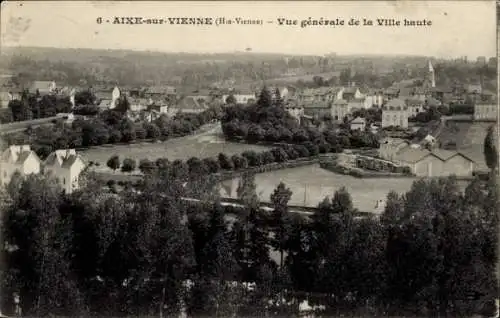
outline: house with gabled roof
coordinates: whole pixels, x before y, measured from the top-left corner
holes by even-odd
[[[378,156],[383,159],[388,160],[393,160],[396,155],[401,151],[406,148],[410,146],[410,143],[406,140],[399,138],[392,138],[388,137],[380,140],[380,145],[378,151]]]
[[[152,87],[148,87],[144,94],[146,98],[151,98],[156,99],[164,97],[172,96],[176,96],[177,94],[177,90],[175,87],[171,86],[150,86]]]
[[[341,98],[349,102],[349,101],[353,100],[358,99],[358,100],[364,98],[364,95],[363,95],[358,87],[352,87],[352,86],[344,89],[342,93],[342,97]]]
[[[200,113],[206,110],[206,107],[205,107],[194,98],[190,97],[184,97],[175,105],[168,107],[168,111],[171,115],[175,114],[179,112],[184,113]]]
[[[365,131],[366,127],[366,119],[358,116],[350,122],[350,129],[352,130],[356,130]]]
[[[66,149],[62,150],[57,150],[51,153],[44,162],[44,172],[56,178],[58,183],[67,194],[71,193],[79,187],[79,179],[80,175],[86,166],[85,161],[76,153],[75,149]]]
[[[14,173],[19,172],[23,176],[31,174],[38,174],[41,169],[41,161],[34,151],[30,147],[29,145],[10,145],[2,154],[0,160],[0,183],[4,186],[8,185]]]

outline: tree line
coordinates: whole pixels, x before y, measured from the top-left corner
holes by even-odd
[[[69,196],[62,195],[54,180],[41,175],[14,178],[2,195],[3,266],[2,271],[2,311],[8,314],[14,311],[13,294],[19,294],[22,314],[35,316],[60,315],[100,316],[151,315],[170,316],[185,312],[191,316],[296,316],[299,311],[298,302],[307,298],[310,304],[321,305],[323,315],[388,316],[469,316],[475,313],[493,310],[487,306],[497,297],[497,282],[494,274],[497,255],[499,190],[494,177],[487,182],[473,180],[462,193],[454,177],[416,181],[404,196],[393,192],[388,194],[385,211],[377,218],[356,218],[351,196],[343,187],[323,200],[312,216],[290,214],[288,203],[293,194],[284,184],[280,183],[270,197],[273,207],[270,211],[259,209],[254,176],[246,174],[241,180],[237,192],[244,208],[222,207],[209,177],[192,185],[204,195],[198,204],[187,204],[180,199],[188,191],[171,167],[154,176],[146,177],[136,188],[110,193],[89,174],[85,187]]]
[[[43,158],[57,149],[91,147],[105,144],[130,143],[136,140],[165,140],[175,137],[185,136],[220,116],[220,111],[215,108],[210,108],[203,112],[196,114],[181,113],[171,118],[163,115],[151,122],[134,122],[126,117],[125,113],[118,110],[106,110],[100,113],[95,117],[87,119],[76,119],[69,125],[61,121],[52,126],[29,129],[25,132],[9,134],[5,137],[8,144],[30,144],[39,156]]]
[[[302,125],[285,110],[284,103],[278,90],[272,93],[265,87],[263,87],[256,103],[247,106],[241,105],[230,106],[226,108],[222,120],[222,129],[226,138],[230,140],[244,140],[250,143],[258,143],[262,142],[273,143],[283,143],[298,144],[306,142],[311,142],[317,145],[323,145],[328,143],[333,149],[338,144],[344,148],[356,148],[367,147],[374,148],[378,147],[378,141],[376,137],[373,133],[366,131],[359,131],[351,132],[348,125],[343,125],[343,129],[338,130],[333,128],[321,130],[311,125],[306,124]]]
[[[38,92],[33,94],[25,90],[22,92],[20,100],[11,100],[8,105],[8,110],[2,113],[0,119],[2,123],[6,123],[30,120],[51,117],[55,116],[59,113],[66,113],[70,112],[72,106],[68,96],[46,95],[41,96]]]
[[[156,160],[151,160],[146,158],[138,161],[131,158],[124,158],[122,162],[117,154],[110,156],[106,164],[109,168],[115,171],[119,169],[123,172],[132,172],[137,168],[144,174],[153,174],[162,169],[171,165],[177,167],[177,171],[186,172],[186,176],[191,175],[197,177],[205,175],[227,171],[238,171],[267,165],[275,163],[281,163],[292,162],[297,159],[311,158],[316,157],[320,154],[331,153],[339,153],[343,149],[337,144],[335,148],[330,148],[330,144],[326,143],[319,146],[309,142],[304,144],[292,145],[285,145],[281,147],[275,147],[268,151],[257,152],[255,151],[245,151],[240,154],[229,156],[223,153],[219,153],[217,157],[210,157],[204,158],[192,157],[184,161],[180,160],[175,160],[171,162],[166,158],[160,158]]]

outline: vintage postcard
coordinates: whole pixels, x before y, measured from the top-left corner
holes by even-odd
[[[499,7],[495,1],[6,1],[1,3],[0,88],[0,317],[376,317],[498,317],[498,223],[500,214],[498,71]]]

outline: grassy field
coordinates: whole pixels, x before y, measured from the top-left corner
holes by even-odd
[[[411,177],[405,178],[375,178],[363,179],[355,178],[350,176],[337,174],[320,168],[319,165],[313,165],[280,170],[258,174],[256,175],[257,193],[259,194],[261,201],[270,202],[270,196],[278,184],[282,181],[293,192],[290,204],[295,205],[316,206],[327,196],[332,197],[335,191],[344,186],[345,186],[351,195],[353,202],[355,208],[365,212],[373,211],[377,200],[381,199],[385,199],[389,191],[393,190],[399,193],[405,193],[410,189],[412,184],[416,179]],[[460,184],[466,185],[465,181]]]
[[[107,160],[113,155],[119,155],[121,159],[130,158],[138,160],[148,158],[146,159],[155,160],[159,158],[167,158],[172,161],[177,159],[186,160],[192,157],[204,158],[216,156],[222,152],[229,155],[239,154],[247,150],[264,151],[269,148],[263,146],[226,142],[220,135],[220,131],[217,129],[199,135],[182,137],[163,142],[151,143],[144,143],[128,145],[113,145],[91,148],[80,152],[83,157],[88,161],[99,162],[102,168],[105,169]]]

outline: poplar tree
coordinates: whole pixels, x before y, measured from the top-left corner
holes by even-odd
[[[494,133],[495,130],[493,125],[488,128],[487,133],[485,137],[484,144],[484,154],[486,163],[488,167],[492,173],[496,173],[495,172],[498,166],[498,152],[497,147],[495,142]]]

